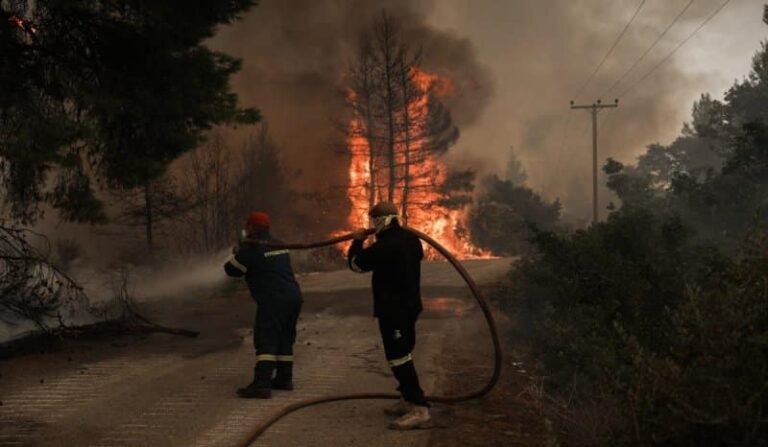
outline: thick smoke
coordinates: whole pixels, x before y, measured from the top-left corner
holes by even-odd
[[[445,100],[458,127],[463,130],[476,122],[491,93],[491,79],[478,62],[471,41],[455,33],[437,30],[426,23],[434,5],[425,1],[395,0],[382,1],[326,0],[264,0],[233,25],[221,28],[208,45],[243,60],[243,70],[232,79],[242,105],[258,107],[267,120],[272,136],[280,148],[293,187],[299,194],[295,201],[283,205],[296,208],[306,219],[301,232],[286,234],[286,225],[276,226],[275,233],[285,238],[325,237],[332,230],[344,229],[347,211],[346,193],[348,162],[344,139],[345,123],[348,117],[344,79],[356,57],[362,36],[371,29],[373,22],[385,12],[401,25],[404,39],[423,52],[423,69],[449,78],[454,87],[454,95]],[[114,294],[114,287],[126,263],[144,253],[140,230],[108,226],[98,229],[59,221],[50,216],[38,224],[38,228],[51,236],[53,241],[72,240],[84,250],[76,259],[75,276],[84,283],[91,299],[108,301]],[[147,268],[130,267],[131,294],[139,301],[199,293],[204,286],[216,287],[226,280],[222,270],[222,256],[216,255],[203,258],[176,256],[161,267],[159,260]],[[254,129],[244,128],[224,131],[231,149],[236,151]],[[159,246],[173,246],[172,235],[156,234]],[[269,194],[269,191],[254,191],[253,194]],[[170,172],[178,173],[176,164]]]
[[[589,115],[583,111],[569,111],[569,100],[590,104],[604,94],[603,101],[610,101],[654,66],[723,2],[714,0],[696,1],[655,48],[618,88],[606,94],[606,89],[625,72],[687,4],[688,0],[648,1],[611,55],[581,95],[573,97],[598,64],[639,5],[641,0],[601,1],[546,0],[542,1],[514,0],[445,0],[435,3],[429,19],[434,26],[450,29],[470,39],[478,51],[479,61],[489,67],[495,78],[495,94],[476,125],[462,130],[463,136],[453,155],[479,159],[491,170],[503,170],[512,145],[529,173],[529,184],[551,198],[560,197],[567,211],[576,217],[589,217],[591,208],[591,123]],[[647,144],[659,141],[667,143],[679,134],[683,121],[689,119],[692,103],[703,91],[719,95],[737,78],[747,74],[750,58],[766,31],[761,23],[762,1],[732,2],[647,80],[621,99],[619,108],[606,111],[599,119],[599,161],[610,156],[631,163]],[[608,202],[607,191],[602,190],[602,206]]]
[[[591,125],[587,113],[568,110],[568,102],[590,103],[602,95],[609,102],[657,63],[722,3],[714,1],[695,1],[665,37],[616,90],[606,90],[635,61],[689,1],[646,2],[631,27],[589,85],[578,97],[574,96],[637,8],[640,0],[604,1],[549,0],[545,1],[512,0],[370,1],[337,0],[325,1],[300,0],[287,2],[265,1],[248,13],[243,21],[221,30],[211,45],[244,58],[244,69],[234,83],[244,102],[262,108],[286,153],[289,164],[302,169],[301,188],[312,191],[344,184],[345,160],[339,152],[340,121],[344,111],[342,84],[344,72],[354,58],[359,36],[383,10],[402,20],[414,43],[423,46],[425,67],[449,77],[456,83],[456,96],[448,105],[463,135],[448,157],[452,162],[494,172],[504,165],[512,145],[529,173],[529,184],[551,198],[560,197],[570,215],[577,217],[589,216],[591,187]],[[622,97],[619,108],[605,112],[600,120],[600,161],[610,156],[630,163],[649,143],[673,140],[688,117],[692,102],[701,92],[721,93],[735,77],[746,74],[750,56],[764,30],[760,22],[762,2],[733,2],[644,83]]]
[[[318,236],[343,227],[347,209],[343,196],[348,158],[344,157],[344,74],[354,60],[360,36],[383,11],[400,20],[413,43],[423,47],[425,68],[449,77],[455,85],[455,95],[448,105],[463,135],[447,157],[456,164],[470,163],[489,172],[502,171],[512,145],[528,173],[528,183],[551,198],[560,197],[569,214],[588,219],[591,207],[591,159],[589,115],[581,111],[568,111],[568,101],[591,102],[621,75],[689,1],[647,2],[624,38],[585,91],[577,98],[573,97],[626,23],[640,1],[492,0],[287,1],[264,0],[237,23],[221,29],[209,45],[243,58],[243,71],[233,80],[243,104],[261,108],[291,170],[302,170],[293,187],[304,193],[323,194],[327,204],[305,200],[284,205],[300,207],[304,215],[323,217],[304,225]],[[602,114],[600,133],[600,159],[610,156],[630,162],[651,142],[672,140],[688,117],[692,101],[702,92],[718,93],[748,71],[750,56],[766,33],[761,21],[761,1],[732,3],[654,75],[621,100],[620,107]],[[95,228],[61,223],[51,211],[39,228],[53,239],[74,239],[86,247],[86,257],[106,268],[119,263],[120,239],[137,252],[143,245],[134,241],[139,229],[126,236],[126,228]],[[693,30],[721,2],[696,1],[639,68],[617,90],[631,84]],[[252,130],[238,128],[230,145],[236,148]],[[277,231],[284,239],[293,235]]]
[[[490,96],[491,82],[488,73],[478,64],[475,51],[469,40],[454,33],[438,30],[426,23],[433,6],[429,2],[404,0],[376,1],[333,0],[329,1],[298,0],[289,2],[264,1],[239,22],[220,31],[210,45],[243,59],[243,71],[234,79],[234,86],[244,104],[256,106],[262,110],[278,143],[282,147],[287,165],[302,172],[295,186],[303,192],[327,194],[331,215],[325,223],[332,229],[342,228],[347,211],[343,188],[347,183],[348,160],[344,153],[344,117],[348,115],[345,105],[344,76],[354,62],[362,35],[371,29],[373,21],[385,12],[401,24],[405,38],[413,47],[422,49],[424,69],[448,77],[455,86],[455,95],[446,100],[456,124],[463,130],[476,121]]]

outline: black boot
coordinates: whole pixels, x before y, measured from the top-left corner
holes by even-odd
[[[254,386],[257,380],[256,378],[257,376],[257,370],[258,369],[254,368],[254,378],[252,382],[248,385],[237,389],[237,394],[239,395],[246,391],[245,390]]]
[[[248,387],[238,389],[238,395],[243,398],[247,398],[268,399],[272,397],[272,390],[269,388],[261,388],[257,386],[252,383]]]
[[[293,361],[278,361],[276,368],[276,377],[272,380],[271,387],[272,389],[281,390],[293,390],[294,388],[292,379]]]
[[[259,361],[254,369],[254,381],[246,387],[238,389],[237,393],[240,397],[247,398],[255,398],[266,399],[271,398],[272,393],[271,384],[272,376],[275,366],[275,362],[271,361]]]

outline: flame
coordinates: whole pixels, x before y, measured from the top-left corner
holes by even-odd
[[[447,179],[447,168],[437,155],[425,149],[425,139],[416,137],[409,142],[409,185],[407,215],[407,224],[428,234],[461,259],[492,258],[492,254],[476,247],[471,243],[466,224],[468,209],[453,209],[440,205],[440,201],[448,198],[440,189]],[[349,169],[349,186],[347,195],[352,205],[346,223],[352,228],[370,227],[367,212],[370,206],[370,190],[375,187],[376,195],[374,202],[385,200],[386,180],[381,178],[372,179],[371,144],[363,116],[354,116],[349,122],[346,142],[351,158]],[[412,67],[415,92],[407,106],[410,122],[409,135],[418,136],[423,130],[430,108],[430,96],[442,97],[452,95],[455,87],[450,80]],[[406,139],[404,120],[402,112],[397,118],[400,134],[396,136],[395,155],[399,166],[405,165]],[[399,177],[395,188],[394,201],[402,210],[404,179],[404,168],[400,168]],[[349,91],[347,100],[354,104],[358,100],[355,91]],[[427,257],[433,259],[439,256],[431,250],[426,250]],[[377,161],[376,156],[373,161],[374,167]],[[388,177],[380,173],[380,177]]]

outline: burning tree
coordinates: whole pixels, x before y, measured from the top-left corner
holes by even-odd
[[[428,231],[455,251],[465,256],[478,253],[462,236],[463,201],[448,200],[452,188],[447,183],[455,183],[440,158],[458,139],[459,131],[453,123],[450,112],[439,99],[453,93],[453,84],[447,79],[422,69],[422,52],[409,43],[399,23],[384,13],[375,22],[370,34],[363,36],[357,60],[350,71],[347,98],[352,115],[347,128],[347,145],[351,158],[348,196],[352,204],[349,224],[357,227],[367,225],[366,211],[377,201],[388,200],[398,204],[404,222]]]
[[[367,196],[369,207],[378,200],[398,201],[403,216],[407,220],[409,208],[433,204],[434,198],[423,204],[417,190],[434,190],[438,187],[433,177],[438,166],[433,162],[434,158],[447,150],[458,139],[458,130],[453,124],[449,111],[439,102],[439,96],[449,94],[452,87],[450,82],[421,70],[421,52],[412,48],[405,39],[399,25],[385,13],[374,24],[372,33],[363,37],[357,64],[350,72],[350,87],[348,98],[354,117],[348,128],[349,147],[353,156],[365,157],[367,176],[364,182],[355,182],[350,186],[360,189]]]

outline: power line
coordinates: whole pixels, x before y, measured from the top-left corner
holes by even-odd
[[[626,23],[624,27],[602,59],[574,96],[574,98],[578,98],[578,97],[590,83],[610,56],[629,28],[636,18],[646,2],[646,0],[642,0],[628,22]],[[567,118],[562,140],[558,151],[558,155],[555,162],[558,168],[561,162],[563,151],[568,140],[570,124],[571,122],[571,114],[569,113]]]
[[[624,28],[613,43],[608,51],[597,66],[577,92],[574,98],[578,98],[578,97],[589,84],[611,54],[618,44],[646,2],[646,0],[642,0],[642,1]]]
[[[575,99],[582,93],[599,71],[625,34],[635,19],[646,2],[646,0],[642,0],[630,19],[624,27],[600,62],[574,96]],[[568,140],[569,131],[571,120],[571,114],[567,114],[567,118],[562,140],[558,150],[558,155],[555,162],[559,170],[559,165],[561,162],[563,151]]]
[[[732,0],[726,0],[712,13],[690,34],[682,41],[658,63],[650,70],[643,75],[639,80],[632,84],[617,96],[620,98],[623,97],[646,79],[661,66],[669,60],[674,54],[678,50],[683,46],[691,39],[728,4]]]
[[[684,14],[694,2],[694,0],[690,0],[687,4],[677,15],[673,20],[656,39],[634,63],[607,89],[605,91],[600,97],[607,97],[610,92],[617,86],[636,68],[664,37],[667,33]]]

